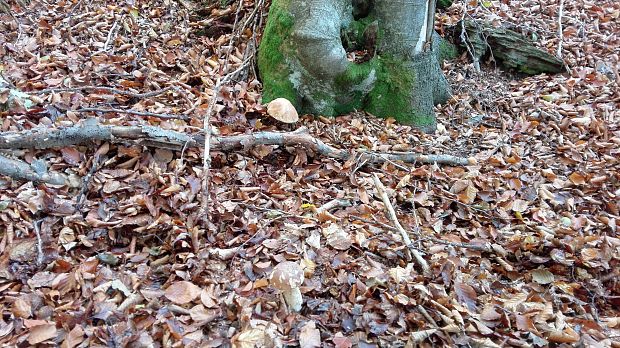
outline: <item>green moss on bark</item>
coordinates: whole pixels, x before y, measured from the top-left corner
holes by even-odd
[[[287,63],[284,53],[291,48],[287,45],[286,38],[290,35],[295,20],[288,10],[289,0],[274,0],[270,8],[269,15],[262,41],[259,47],[258,58],[258,62],[263,85],[263,102],[267,102],[280,97],[286,98],[295,104],[298,104],[297,95],[293,84],[289,78],[292,72]]]
[[[453,0],[438,0],[437,3],[437,8],[439,8],[443,9],[447,8],[451,6],[453,2]]]
[[[379,117],[393,117],[399,122],[405,124],[411,124],[422,128],[428,125],[434,124],[435,118],[433,114],[428,115],[418,114],[412,108],[411,102],[412,98],[412,93],[417,93],[415,81],[415,72],[410,65],[401,60],[385,55],[377,58],[377,81],[372,89],[367,95],[364,102],[365,110]]]
[[[448,41],[442,38],[440,40],[439,38],[438,51],[438,60],[439,62],[443,62],[444,60],[448,60],[455,59],[459,54],[458,49],[455,45]]]

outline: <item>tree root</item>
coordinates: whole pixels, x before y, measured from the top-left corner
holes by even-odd
[[[152,126],[117,126],[103,125],[90,118],[81,125],[57,129],[37,129],[21,132],[8,132],[0,133],[0,149],[8,150],[27,149],[44,149],[89,144],[99,141],[106,141],[114,143],[127,143],[181,151],[185,147],[202,147],[206,138],[201,134],[188,134]],[[230,151],[237,149],[247,149],[253,146],[260,145],[300,146],[317,154],[340,160],[346,160],[356,155],[368,164],[380,164],[386,162],[400,161],[408,163],[433,163],[458,166],[472,165],[476,163],[476,159],[445,155],[428,155],[412,152],[386,152],[382,153],[363,150],[351,150],[335,148],[310,135],[304,126],[292,132],[262,132],[240,135],[211,137],[211,148],[215,150]],[[0,161],[0,175],[5,175],[17,180],[37,181],[54,184],[63,184],[63,174],[45,173],[38,172],[27,163],[1,156]]]

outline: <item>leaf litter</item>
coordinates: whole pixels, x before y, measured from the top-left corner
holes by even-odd
[[[619,224],[620,215],[619,36],[620,5],[614,1],[564,3],[562,54],[569,71],[560,75],[523,77],[497,69],[491,60],[477,73],[465,56],[443,65],[455,93],[448,103],[438,108],[439,133],[427,136],[389,120],[379,120],[359,112],[332,119],[302,116],[298,122],[315,136],[335,147],[475,156],[479,164],[457,167],[389,162],[367,167],[357,157],[344,161],[321,157],[306,148],[261,146],[233,152],[212,151],[209,226],[201,225],[200,207],[202,155],[198,148],[179,152],[139,146],[107,144],[50,150],[27,150],[16,155],[30,163],[43,159],[53,169],[75,176],[75,185],[61,187],[0,179],[0,291],[4,317],[0,318],[0,342],[5,345],[124,346],[276,347],[288,345],[308,347],[442,346],[620,346]],[[191,133],[201,129],[218,80],[228,63],[231,71],[248,66],[269,5],[259,1],[201,3],[186,1],[69,2],[7,1],[11,14],[0,13],[0,74],[20,91],[33,94],[34,109],[15,104],[0,115],[2,132],[73,125],[85,118],[96,118],[108,125],[155,125],[165,129]],[[534,1],[460,1],[438,16],[438,30],[457,22],[465,15],[514,28],[551,52],[558,46],[558,1],[544,6]],[[268,130],[287,131],[296,128],[271,121],[260,101],[260,84],[252,68],[243,71],[220,89],[211,122],[218,135],[233,135]],[[299,262],[304,270],[304,309],[292,314],[267,280],[274,266],[285,260]],[[423,276],[389,217],[372,180],[377,173],[403,226],[432,270]],[[259,23],[233,34],[236,14],[242,23]]]

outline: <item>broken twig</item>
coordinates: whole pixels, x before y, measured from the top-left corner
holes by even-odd
[[[202,133],[193,135],[146,125],[130,126],[113,126],[99,124],[95,119],[90,119],[80,125],[57,129],[47,129],[41,128],[20,132],[0,132],[0,149],[45,149],[92,143],[96,141],[106,141],[116,143],[126,143],[170,149],[179,151],[185,146],[194,148],[204,146],[205,137]],[[242,148],[246,150],[256,145],[298,146],[316,154],[340,160],[346,160],[354,156],[360,156],[368,164],[376,164],[392,161],[401,161],[409,163],[433,163],[453,165],[469,165],[477,163],[474,159],[445,155],[428,155],[411,152],[389,153],[380,153],[363,150],[352,150],[335,148],[310,135],[304,127],[292,132],[262,132],[231,136],[218,136],[211,139],[211,149],[229,151]],[[57,181],[63,177],[57,174],[37,174],[26,162],[0,157],[0,175],[6,175],[15,179],[62,184],[63,180]]]
[[[398,220],[396,213],[384,187],[376,173],[373,176],[373,180],[376,188],[384,204],[386,210],[390,219],[403,239],[403,241],[409,249],[418,264],[423,270],[423,274],[428,275],[430,272],[430,267],[426,261],[418,251],[413,247],[412,242],[406,230],[402,226]]]

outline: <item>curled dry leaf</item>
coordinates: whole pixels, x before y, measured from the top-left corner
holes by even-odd
[[[197,298],[201,293],[202,289],[196,285],[190,282],[186,281],[178,281],[169,286],[165,291],[165,296],[171,301],[176,304],[185,304],[190,302]]]
[[[420,343],[429,337],[436,332],[437,332],[437,329],[430,329],[426,330],[418,331],[410,333],[410,336],[412,343]]]
[[[549,270],[545,269],[536,269],[531,272],[532,278],[536,283],[543,285],[549,284],[553,282],[555,278],[553,274]]]
[[[562,331],[559,330],[550,332],[547,338],[550,342],[559,343],[574,343],[579,341],[580,335],[571,328],[567,327]]]
[[[301,348],[314,348],[321,347],[321,342],[320,331],[317,329],[314,321],[308,321],[301,329],[299,339],[299,344]]]
[[[475,310],[476,304],[477,294],[473,287],[460,281],[456,281],[454,284],[454,288],[459,301],[467,306],[469,310]]]
[[[327,244],[335,249],[340,250],[347,250],[351,246],[352,242],[349,234],[344,231],[342,227],[335,223],[331,223],[326,227],[322,229],[322,232],[327,241]]]
[[[56,337],[57,333],[56,324],[44,324],[35,326],[31,328],[28,338],[28,344],[35,345]]]

